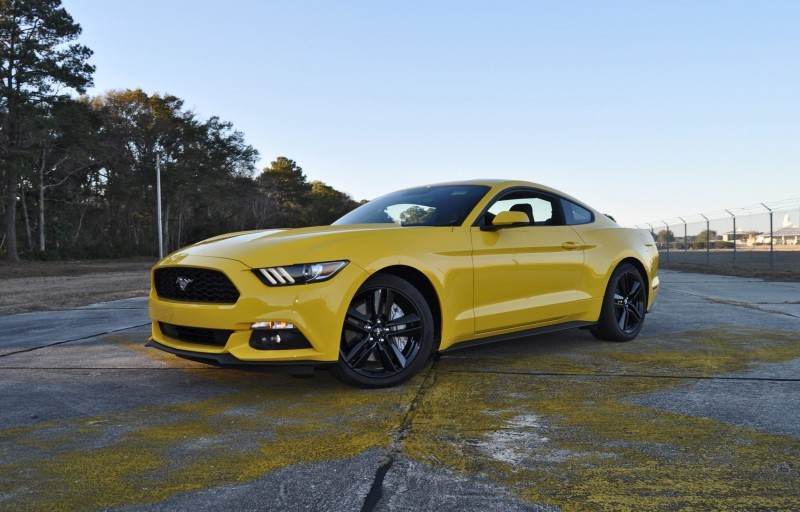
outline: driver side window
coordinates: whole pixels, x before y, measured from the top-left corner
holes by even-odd
[[[516,191],[505,195],[495,202],[489,209],[484,217],[484,224],[491,224],[492,220],[498,213],[506,211],[520,211],[526,213],[532,226],[544,226],[561,224],[558,220],[558,211],[555,198],[551,198],[545,195],[535,191]]]

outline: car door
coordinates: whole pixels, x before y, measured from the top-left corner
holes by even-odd
[[[578,295],[578,288],[584,261],[583,242],[576,231],[565,223],[560,198],[537,190],[524,188],[504,192],[494,201],[471,229],[473,249],[475,331],[480,333],[547,324],[563,319],[573,312]],[[507,227],[491,231],[480,229],[489,225],[497,212],[508,211],[525,211],[531,221],[527,225]]]

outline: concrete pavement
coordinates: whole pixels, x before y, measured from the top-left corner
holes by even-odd
[[[130,299],[65,312],[31,313],[0,318],[0,510],[216,510],[223,507],[241,510],[486,510],[799,509],[800,496],[800,284],[663,271],[661,300],[638,339],[624,344],[596,342],[586,331],[576,330],[444,353],[408,384],[389,390],[359,390],[344,386],[323,371],[306,380],[277,374],[219,369],[185,361],[142,346],[149,332],[145,299]]]

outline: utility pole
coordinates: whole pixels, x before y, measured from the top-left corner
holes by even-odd
[[[161,182],[160,159],[160,154],[156,154],[156,158],[157,198],[157,211],[158,233],[159,255],[159,260],[163,258],[163,234],[162,213],[161,190]]]
[[[710,222],[708,218],[704,215],[700,214],[706,221],[706,264],[710,266],[710,243],[711,245],[710,236]]]
[[[733,264],[735,267],[736,263],[736,250],[737,252],[736,239],[737,234],[736,231],[736,219],[735,215],[730,212],[729,210],[725,209],[726,212],[732,217],[733,223]]]
[[[685,220],[681,217],[677,217],[683,222],[684,228],[684,258],[683,263],[687,263],[688,241],[688,235],[687,224]]]
[[[768,207],[763,203],[759,203],[763,206],[769,211],[770,235],[770,269],[774,271],[774,248],[773,217],[773,210]]]

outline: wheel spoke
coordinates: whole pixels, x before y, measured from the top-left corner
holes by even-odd
[[[387,320],[391,315],[391,310],[394,303],[394,292],[389,289],[384,289],[384,297],[383,302],[380,309],[380,314]]]
[[[351,328],[351,329],[363,334],[368,334],[369,330],[363,325],[368,323],[368,319],[352,308],[350,308],[345,318],[346,327]]]
[[[633,301],[637,296],[641,294],[642,290],[642,286],[640,282],[637,280],[635,280],[628,295],[628,297],[629,301]]]
[[[422,325],[416,326],[406,326],[405,328],[401,329],[388,333],[387,332],[387,337],[408,337],[422,330]]]
[[[370,319],[365,315],[360,312],[354,307],[350,307],[347,311],[347,316],[352,317],[360,322],[365,323],[369,323]]]
[[[381,303],[383,292],[383,288],[377,288],[374,292],[369,294],[371,300],[368,309],[372,314],[372,318],[376,319],[380,314]]]
[[[629,277],[627,273],[622,275],[620,279],[619,278],[618,289],[619,293],[624,297],[628,297],[629,287]]]
[[[356,367],[360,366],[364,359],[368,356],[371,351],[368,337],[365,337],[358,342],[349,350],[347,354],[342,354],[343,359],[352,367]]]
[[[405,368],[407,364],[407,361],[401,350],[392,342],[387,343],[396,361],[400,366],[400,368]]]
[[[638,308],[633,304],[629,304],[628,308],[627,308],[629,313],[632,318],[631,324],[633,325],[637,324],[641,321],[642,317],[640,312]]]
[[[386,327],[394,327],[409,324],[416,323],[421,321],[420,317],[415,313],[411,313],[413,314],[406,315],[400,318],[394,319],[386,323]]]
[[[369,357],[374,351],[374,347],[363,351],[356,360],[351,363],[353,367],[357,368],[361,368],[366,364]]]
[[[390,348],[388,351],[385,343],[378,343],[376,347],[384,365],[384,370],[393,373],[395,373],[403,368],[397,368],[397,361],[394,360],[393,353]]]
[[[620,316],[618,320],[618,324],[620,329],[624,331],[626,330],[628,319],[628,313],[627,308],[623,307],[621,310]]]

